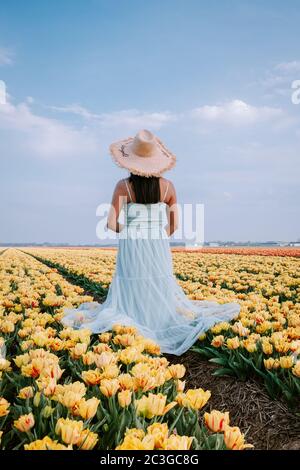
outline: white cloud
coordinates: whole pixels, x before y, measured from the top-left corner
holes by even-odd
[[[300,61],[296,60],[288,62],[282,62],[275,65],[272,69],[267,71],[264,78],[263,78],[254,84],[259,85],[266,89],[266,93],[265,96],[273,98],[275,95],[286,96],[291,95],[291,85],[293,81],[300,78]]]
[[[7,48],[3,47],[0,47],[0,66],[5,65],[9,65],[13,64],[13,55],[12,51]]]
[[[184,121],[188,123],[199,120],[214,123],[223,123],[240,125],[253,124],[259,122],[272,120],[283,116],[283,111],[279,108],[263,106],[256,107],[238,99],[236,99],[226,103],[214,105],[206,105],[179,113],[172,113],[168,111],[152,112],[143,111],[136,109],[121,110],[116,112],[96,114],[85,108],[76,104],[61,107],[57,106],[48,107],[53,111],[74,114],[92,122],[98,129],[107,130],[107,129],[114,130],[119,128],[124,131],[134,131],[144,127],[155,130],[158,130],[164,126],[172,123]]]
[[[175,120],[176,116],[167,112],[155,112],[151,113],[135,110],[135,109],[109,113],[97,114],[93,113],[79,105],[73,105],[61,107],[50,107],[53,111],[76,114],[88,121],[80,126],[70,125],[58,119],[43,116],[33,112],[31,105],[35,103],[33,97],[27,97],[26,102],[15,105],[9,101],[0,106],[0,131],[14,131],[13,143],[18,149],[27,150],[37,156],[48,158],[70,157],[78,155],[89,155],[99,153],[102,147],[106,149],[109,139],[135,132],[140,128],[145,127],[155,130],[159,129],[166,124]],[[6,141],[2,136],[2,142]]]
[[[125,110],[116,112],[101,114],[100,118],[101,126],[111,128],[115,128],[120,126],[124,126],[127,128],[138,129],[142,127],[147,127],[151,129],[159,129],[163,126],[169,123],[176,121],[178,118],[178,116],[172,113],[168,112],[146,112],[140,111],[136,109]]]
[[[56,120],[34,114],[30,107],[26,103],[22,103],[16,106],[10,103],[0,106],[0,130],[12,130],[15,134],[14,143],[24,150],[28,150],[36,155],[43,157],[60,157],[77,155],[82,153],[93,152],[96,148],[96,140],[92,134],[84,128],[76,129]]]
[[[253,106],[241,100],[236,99],[226,103],[218,105],[206,105],[192,110],[190,114],[194,119],[206,122],[215,123],[220,123],[232,125],[249,125],[271,120],[281,117],[284,114],[280,108],[262,106],[258,107]]]
[[[233,196],[231,192],[225,191],[223,193],[225,199],[229,201],[231,201],[233,198]]]
[[[278,64],[273,68],[276,70],[286,73],[290,74],[288,73],[300,72],[300,61],[296,60],[288,62],[283,62]]]
[[[62,106],[51,106],[48,108],[55,112],[65,113],[70,114],[74,114],[86,119],[99,119],[100,115],[96,114],[93,113],[88,110],[80,105],[76,104],[70,104],[72,105]]]
[[[97,121],[100,126],[104,128],[113,128],[121,126],[134,129],[142,127],[148,127],[154,129],[159,129],[167,123],[176,121],[178,117],[177,115],[167,111],[163,112],[146,112],[135,109],[124,110],[108,113],[102,113],[100,114],[94,113],[78,104],[71,104],[63,107],[57,106],[48,107],[53,111],[78,115],[85,119]]]

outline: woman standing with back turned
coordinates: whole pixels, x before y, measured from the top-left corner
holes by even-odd
[[[116,163],[130,172],[129,178],[120,180],[114,190],[111,207],[108,217],[108,228],[120,234],[116,270],[105,302],[101,304],[94,302],[82,304],[78,309],[69,309],[61,321],[64,325],[76,328],[88,328],[94,333],[107,331],[115,324],[135,326],[142,335],[152,339],[159,344],[162,352],[180,355],[192,346],[199,336],[215,324],[224,321],[229,321],[239,315],[240,307],[238,303],[219,304],[213,301],[192,301],[185,294],[173,274],[169,238],[176,229],[178,221],[176,193],[173,183],[160,176],[175,165],[176,158],[151,131],[141,130],[135,137],[116,142],[109,147]],[[125,223],[123,227],[118,219],[122,207],[125,212]],[[164,227],[162,214],[166,210],[168,225]]]

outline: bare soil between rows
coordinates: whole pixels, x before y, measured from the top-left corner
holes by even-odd
[[[212,375],[217,366],[209,362],[198,353],[189,351],[181,356],[165,355],[170,362],[184,364],[186,368],[186,387],[191,388],[201,388],[211,391],[212,395],[207,405],[206,410],[216,409],[220,411],[229,411],[230,415],[231,425],[240,427],[241,431],[246,434],[247,442],[254,445],[256,450],[300,450],[300,416],[290,410],[284,402],[271,399],[261,384],[250,378],[246,382],[230,376],[217,377]]]

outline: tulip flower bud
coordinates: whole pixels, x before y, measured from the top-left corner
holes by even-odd
[[[42,411],[42,416],[46,418],[49,418],[53,412],[55,410],[50,406],[46,406]]]
[[[40,403],[41,397],[41,393],[39,392],[37,392],[34,397],[33,399],[33,403],[35,407],[38,407]]]

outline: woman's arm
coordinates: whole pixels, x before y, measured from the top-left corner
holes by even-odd
[[[107,228],[117,233],[121,232],[123,225],[118,223],[118,218],[122,208],[126,199],[126,195],[124,193],[124,187],[123,189],[124,184],[122,180],[117,183],[112,198],[111,206],[109,212],[107,222]]]
[[[168,193],[169,193],[168,197],[166,201],[167,205],[167,215],[168,223],[166,227],[165,228],[166,231],[168,236],[170,236],[177,230],[178,226],[178,215],[177,200],[176,191],[174,185],[170,181],[169,186]]]

